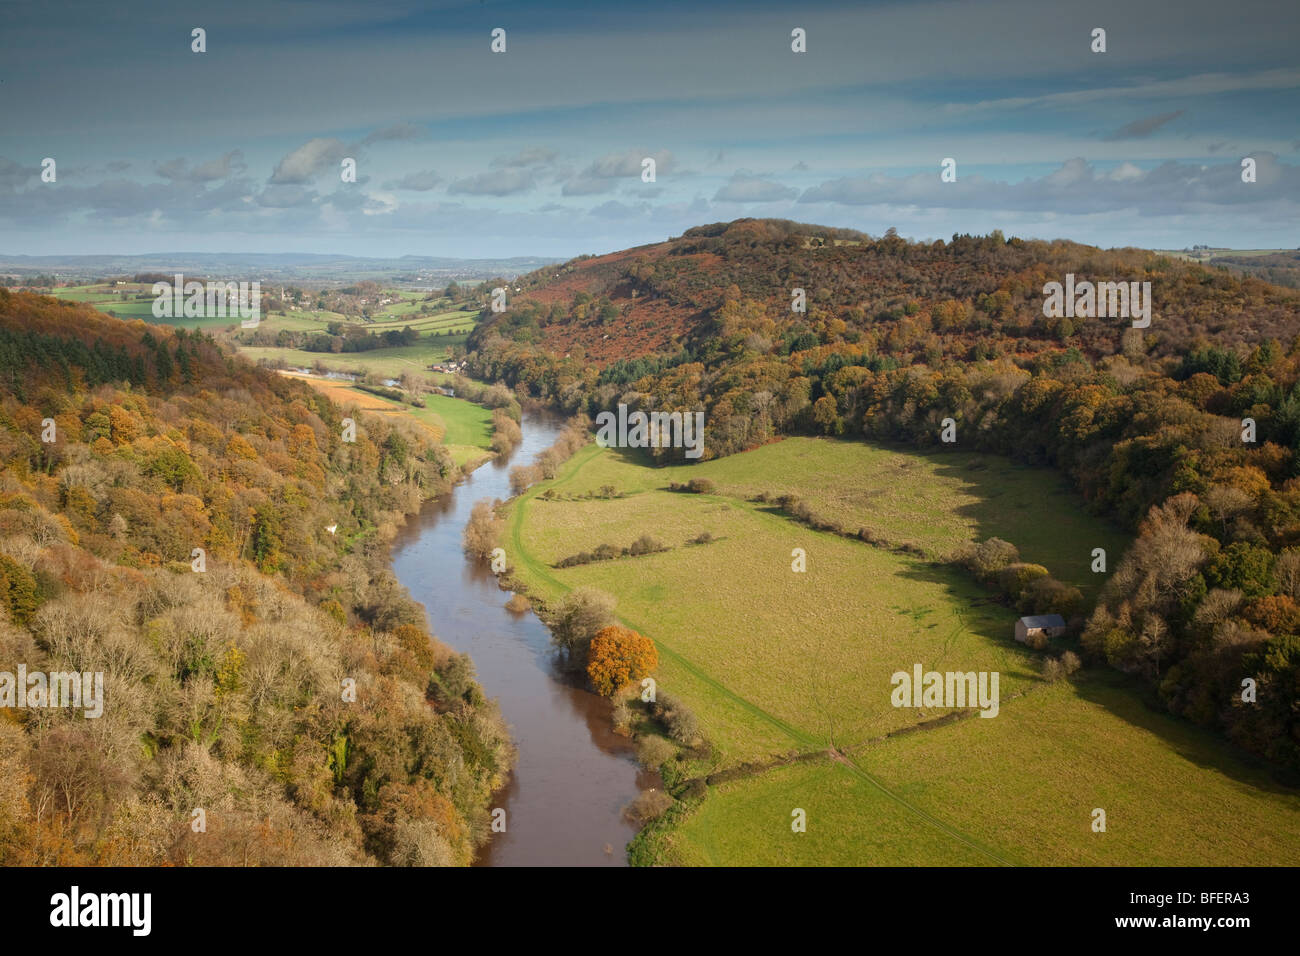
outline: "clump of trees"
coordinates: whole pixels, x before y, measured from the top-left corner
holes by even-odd
[[[477,561],[488,561],[493,551],[500,546],[505,527],[505,521],[499,514],[499,510],[502,506],[501,500],[489,501],[485,499],[475,503],[463,532],[463,544],[466,554]]]
[[[1043,678],[1049,682],[1055,682],[1073,675],[1082,665],[1080,658],[1071,651],[1066,651],[1059,657],[1048,657],[1043,660],[1041,668]]]
[[[502,456],[509,454],[522,440],[522,432],[519,422],[506,411],[501,408],[495,408],[492,414],[492,422],[493,432],[491,442],[491,447],[493,451]]]
[[[669,491],[697,494],[715,494],[716,486],[712,480],[703,478],[693,478],[684,483],[670,482]]]
[[[1017,547],[995,536],[984,541],[973,544],[957,554],[956,562],[1024,614],[1058,614],[1067,621],[1081,610],[1083,599],[1080,590],[1053,579],[1047,568],[1037,564],[1022,562]]]
[[[659,692],[651,708],[653,714],[674,741],[684,746],[691,747],[697,746],[703,740],[698,720],[693,712],[678,698]]]
[[[649,534],[643,533],[631,545],[622,548],[609,544],[600,544],[592,552],[584,551],[564,558],[557,562],[555,567],[564,568],[583,565],[599,561],[612,560],[622,557],[633,557],[670,550],[667,546]]]

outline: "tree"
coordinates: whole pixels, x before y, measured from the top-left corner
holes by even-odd
[[[1266,549],[1244,542],[1234,542],[1217,555],[1208,566],[1205,573],[1206,580],[1212,587],[1240,590],[1246,597],[1255,597],[1267,594],[1274,590],[1275,584],[1272,576],[1273,556]]]
[[[574,668],[579,669],[586,665],[588,646],[594,634],[613,623],[616,600],[612,595],[593,587],[583,586],[574,589],[557,602],[550,623],[553,643],[560,649]]]
[[[596,692],[609,698],[621,687],[649,675],[658,666],[658,654],[653,641],[633,630],[615,625],[600,629],[592,638],[588,654],[587,674]]]
[[[496,514],[494,503],[485,499],[475,503],[463,534],[463,545],[467,554],[478,560],[488,560],[493,550],[498,546],[505,528],[505,521]]]

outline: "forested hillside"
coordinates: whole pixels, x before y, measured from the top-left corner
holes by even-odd
[[[224,354],[203,334],[107,319],[91,308],[0,290],[0,670],[104,672],[103,714],[87,718],[80,709],[0,707],[0,862],[7,864],[466,864],[487,834],[488,795],[501,784],[513,756],[502,720],[476,684],[470,661],[429,639],[421,611],[387,569],[387,545],[398,524],[426,498],[447,491],[456,474],[448,454],[417,426],[370,416],[356,421],[355,442],[346,441],[339,410],[313,389]]]
[[[470,368],[480,377],[503,380],[568,411],[592,414],[624,402],[633,408],[706,412],[705,460],[756,446],[784,433],[827,434],[938,446],[943,419],[955,420],[957,449],[991,451],[1063,471],[1097,511],[1141,532],[1128,556],[1111,555],[1102,600],[1082,630],[1082,647],[1094,658],[1145,676],[1166,707],[1277,761],[1300,767],[1300,328],[1300,292],[1138,250],[1101,250],[1071,243],[963,236],[927,245],[781,221],[742,220],[693,229],[671,242],[542,270],[520,281],[505,313],[488,313],[471,338]],[[1080,280],[1152,283],[1151,327],[1137,330],[1126,318],[1045,318],[1043,287],[1072,273]],[[1245,678],[1258,682],[1256,702],[1241,700]],[[804,291],[807,312],[792,312],[796,288]],[[661,458],[681,457],[681,449],[657,449]]]

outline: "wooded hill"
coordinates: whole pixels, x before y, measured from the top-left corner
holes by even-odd
[[[487,833],[487,803],[513,757],[496,705],[484,699],[468,659],[429,639],[422,612],[387,569],[387,540],[423,499],[448,491],[456,471],[447,453],[416,425],[368,416],[357,421],[355,443],[345,442],[340,411],[315,390],[226,354],[201,333],[108,319],[88,307],[0,290],[0,670],[104,672],[104,714],[92,719],[73,709],[0,708],[0,864],[466,864]]]
[[[1094,658],[1145,676],[1165,706],[1273,759],[1300,768],[1300,308],[1300,292],[1136,249],[1104,250],[1072,243],[964,236],[927,245],[781,221],[741,220],[696,228],[669,242],[548,268],[520,279],[504,314],[486,313],[470,340],[470,370],[481,378],[504,381],[570,412],[599,413],[625,401],[632,409],[706,412],[705,460],[751,448],[786,433],[844,435],[938,447],[943,418],[956,421],[957,449],[989,451],[1064,471],[1094,509],[1140,532],[1123,561],[1112,555],[1102,600],[1082,629],[1082,648]],[[1043,285],[1075,279],[1152,283],[1151,327],[1142,331],[1123,318],[1046,318]],[[1258,682],[1256,702],[1241,700],[1245,677]],[[806,313],[791,312],[794,289],[806,293]],[[656,457],[681,459],[681,450],[656,449]]]

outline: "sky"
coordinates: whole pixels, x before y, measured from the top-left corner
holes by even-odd
[[[782,218],[927,240],[994,230],[1029,238],[1066,238],[1101,246],[1295,248],[1300,244],[1300,4],[1270,0],[1061,3],[1025,0],[603,3],[224,0],[218,3],[0,0],[0,255],[52,255],[190,252],[303,252],[370,256],[571,257],[661,241],[697,225],[746,217]],[[343,160],[356,160],[356,182],[342,181]],[[1241,181],[1244,158],[1254,159],[1255,182]],[[192,50],[195,28],[205,30],[205,53]],[[1093,52],[1095,29],[1105,29],[1105,52]],[[955,162],[955,182],[940,176],[945,158]],[[806,52],[792,50],[794,30],[804,31]],[[645,159],[654,159],[654,182],[642,181]],[[41,179],[46,158],[54,160],[54,182]],[[497,29],[504,30],[505,52],[491,50]]]

